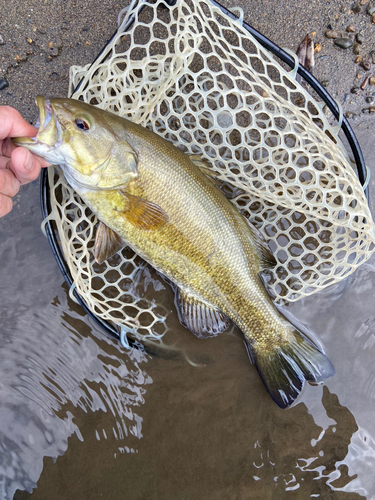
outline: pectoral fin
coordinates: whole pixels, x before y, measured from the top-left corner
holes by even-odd
[[[229,319],[220,311],[194,297],[194,296],[180,290],[177,290],[176,299],[181,320],[193,334],[202,339],[215,336],[227,329],[230,323]]]
[[[124,203],[122,210],[118,212],[137,228],[145,230],[154,230],[161,227],[169,221],[169,216],[160,206],[141,198],[130,194],[124,191],[119,191],[123,197]]]
[[[107,226],[104,223],[100,222],[97,229],[94,250],[94,256],[97,262],[100,264],[122,249],[125,245],[125,243],[119,235]]]

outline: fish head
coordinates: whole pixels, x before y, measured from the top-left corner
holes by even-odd
[[[119,118],[114,115],[99,108],[77,100],[60,98],[48,99],[42,96],[37,96],[36,100],[39,110],[39,127],[37,135],[31,138],[27,137],[14,138],[13,142],[17,145],[25,147],[32,152],[44,158],[51,163],[60,165],[63,169],[67,179],[73,187],[85,187],[89,189],[112,189],[124,187],[129,181],[137,175],[137,154],[127,140],[125,133],[121,133],[117,122]]]

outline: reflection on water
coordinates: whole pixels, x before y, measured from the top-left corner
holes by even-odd
[[[288,309],[320,336],[337,374],[324,385],[307,387],[298,405],[286,411],[277,408],[266,393],[254,367],[249,364],[241,336],[237,331],[204,341],[197,339],[179,324],[173,305],[173,295],[168,288],[157,287],[166,307],[173,310],[169,318],[169,344],[176,342],[199,367],[189,364],[183,355],[154,351],[153,355],[146,354],[142,347],[127,351],[97,328],[70,299],[47,243],[40,235],[38,215],[33,215],[31,224],[24,226],[22,209],[0,228],[0,499],[85,499],[89,498],[174,499],[252,499],[315,498],[344,499],[375,498],[374,468],[375,464],[375,370],[373,361],[375,345],[375,258],[344,283],[293,305]],[[144,278],[144,293],[155,291],[156,275],[148,270]]]

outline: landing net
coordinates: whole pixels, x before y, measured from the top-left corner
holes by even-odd
[[[175,6],[168,8],[164,2],[133,1],[119,16],[119,29],[98,61],[90,67],[71,67],[70,82],[72,92],[81,83],[73,97],[98,106],[142,124],[173,143],[186,153],[200,155],[223,182],[222,189],[240,211],[264,234],[277,261],[277,267],[265,278],[276,303],[293,301],[322,289],[346,277],[370,257],[374,246],[374,226],[364,193],[336,129],[330,126],[321,106],[296,80],[296,71],[286,71],[249,33],[238,20],[230,19],[208,1],[178,0]],[[92,312],[103,319],[126,327],[142,337],[162,337],[166,330],[166,311],[153,299],[144,297],[134,284],[149,267],[128,248],[100,266],[94,262],[92,253],[97,219],[65,181],[58,167],[49,172],[52,211],[65,257],[77,290]]]

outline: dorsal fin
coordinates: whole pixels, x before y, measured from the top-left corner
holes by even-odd
[[[119,191],[123,197],[124,203],[122,209],[117,211],[137,228],[145,230],[154,230],[159,228],[169,221],[169,216],[161,207],[140,197],[132,195],[123,190]]]
[[[193,334],[202,339],[215,336],[227,329],[230,323],[229,318],[220,311],[196,298],[196,297],[189,293],[178,289],[176,293],[176,300],[180,319]]]
[[[253,237],[253,241],[258,251],[260,258],[260,271],[272,268],[277,264],[276,260],[269,247],[262,233],[245,217]]]
[[[201,159],[203,158],[199,155],[190,155],[189,157],[192,162],[199,168],[201,172],[207,176],[217,187],[221,187],[222,186],[222,182],[219,178],[218,173],[213,170],[209,167],[209,162]]]
[[[125,245],[125,243],[119,235],[107,226],[102,222],[99,222],[98,228],[97,228],[95,241],[94,252],[94,256],[97,262],[100,264],[122,249]]]

